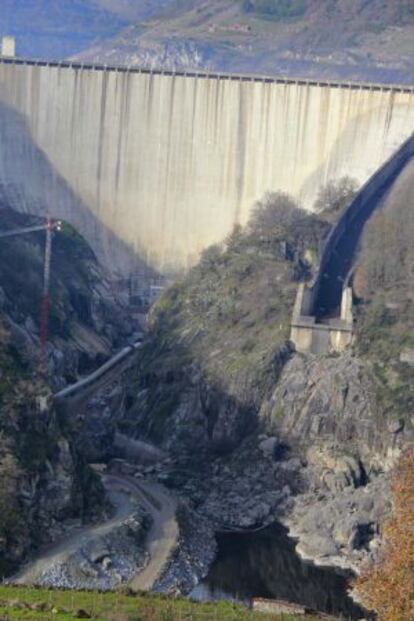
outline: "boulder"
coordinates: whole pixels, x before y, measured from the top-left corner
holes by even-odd
[[[260,442],[259,447],[262,452],[264,456],[270,457],[274,457],[275,454],[279,443],[277,438],[275,437],[270,437]]]
[[[8,600],[7,605],[8,608],[17,609],[24,609],[28,608],[27,604],[18,599],[10,599],[12,600]]]
[[[89,555],[90,560],[94,563],[98,563],[103,562],[104,559],[109,556],[109,550],[105,547],[98,548],[100,547],[94,549]]]
[[[335,540],[338,544],[344,547],[346,546],[350,546],[350,543],[355,539],[358,528],[358,522],[354,517],[347,516],[339,521],[334,530],[334,534]]]
[[[315,559],[336,556],[339,550],[338,546],[334,540],[328,536],[323,536],[316,534],[311,534],[304,539],[303,539],[297,547],[299,554],[307,558]]]
[[[397,434],[401,432],[404,428],[404,421],[402,420],[393,420],[388,423],[387,428],[388,426],[388,431],[392,434]]]
[[[30,609],[34,611],[43,611],[47,610],[48,606],[46,602],[42,601],[38,602],[36,602],[30,605]]]

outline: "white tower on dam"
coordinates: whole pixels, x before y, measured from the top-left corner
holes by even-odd
[[[1,40],[1,53],[0,55],[3,57],[7,57],[11,58],[15,57],[16,49],[15,38],[11,36],[4,36]]]
[[[127,273],[137,255],[162,272],[176,271],[190,266],[205,246],[222,240],[236,222],[245,223],[254,202],[267,191],[287,191],[311,209],[320,185],[348,174],[363,184],[398,148],[414,129],[414,89],[282,80],[254,77],[162,74],[133,70],[96,68],[65,64],[0,60],[0,192],[15,209],[38,213],[46,212],[72,223],[88,239],[101,259],[113,270]]]

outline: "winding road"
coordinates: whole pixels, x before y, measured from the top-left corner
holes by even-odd
[[[115,508],[115,515],[105,523],[73,531],[68,537],[44,549],[36,560],[31,562],[21,569],[10,581],[15,584],[33,585],[40,584],[44,572],[52,565],[64,563],[75,552],[97,537],[107,535],[118,527],[129,517],[135,513],[137,503],[142,504],[151,515],[153,520],[146,543],[149,554],[149,562],[145,568],[131,578],[129,585],[135,591],[151,590],[168,562],[178,543],[179,530],[176,518],[176,501],[166,490],[159,485],[143,481],[137,482],[134,478],[112,474],[103,476],[103,481],[109,497]]]
[[[129,585],[133,590],[140,591],[151,590],[162,573],[178,544],[179,536],[179,528],[176,519],[177,502],[164,487],[155,483],[136,479],[130,476],[112,473],[101,476],[107,492],[108,497],[115,509],[115,514],[107,521],[98,525],[72,530],[68,536],[40,551],[38,557],[22,568],[9,582],[16,584],[40,585],[45,574],[50,567],[66,564],[71,556],[96,538],[106,536],[117,529],[130,517],[136,513],[138,504],[144,507],[152,518],[152,524],[148,533],[145,544],[149,555],[149,560],[146,566],[130,579]],[[55,394],[54,399],[55,405],[60,408],[80,408],[85,405],[90,397],[124,372],[133,362],[142,343],[138,341],[132,345],[124,348],[89,376]],[[154,463],[166,457],[164,452],[148,444],[128,438],[118,432],[115,445],[135,461]]]
[[[176,517],[177,504],[175,499],[162,487],[156,484],[144,482],[136,483],[131,483],[129,478],[128,483],[140,489],[146,508],[153,516],[153,523],[147,538],[147,547],[150,557],[150,561],[146,567],[132,578],[129,585],[134,591],[146,591],[151,590],[177,547],[179,538],[179,529]]]

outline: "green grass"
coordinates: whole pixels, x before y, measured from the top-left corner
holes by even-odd
[[[182,598],[172,599],[159,595],[142,594],[138,596],[128,595],[121,592],[109,592],[105,593],[39,589],[2,586],[0,590],[0,618],[23,621],[50,621],[70,621],[76,619],[76,610],[83,609],[96,621],[235,621],[298,621],[295,617],[287,615],[280,616],[255,613],[245,607],[224,602],[201,604]],[[12,599],[28,606],[41,602],[45,604],[46,610],[38,611],[7,605]]]

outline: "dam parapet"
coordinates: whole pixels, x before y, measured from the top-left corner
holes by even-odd
[[[15,56],[15,38],[6,36],[3,40],[5,49],[14,53],[5,53],[0,56],[0,63],[41,67],[51,67],[74,70],[121,73],[141,74],[176,77],[243,82],[256,82],[260,83],[293,85],[350,90],[361,90],[375,92],[381,91],[386,92],[405,93],[414,94],[414,86],[407,84],[392,84],[386,83],[380,84],[358,81],[324,80],[243,73],[237,74],[215,71],[167,69],[160,68],[129,65],[114,65],[66,60],[31,59]]]

